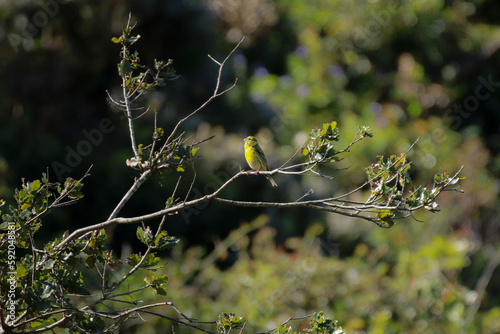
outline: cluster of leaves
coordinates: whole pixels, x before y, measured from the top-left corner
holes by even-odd
[[[245,326],[245,321],[243,317],[236,316],[234,313],[222,313],[218,315],[217,323],[216,321],[217,327],[217,333],[220,334],[229,334],[232,329],[241,329]]]
[[[368,126],[360,126],[356,136],[346,149],[339,150],[335,149],[333,144],[340,139],[340,133],[336,121],[331,121],[333,122],[323,124],[323,128],[318,128],[314,129],[310,132],[309,137],[305,144],[301,147],[300,152],[309,158],[310,162],[319,163],[340,161],[340,159],[337,155],[341,153],[347,152],[352,145],[366,137],[373,137]]]
[[[325,317],[322,310],[321,312],[314,313],[310,322],[310,327],[305,329],[305,332],[309,333],[322,334],[345,334],[345,332],[340,325],[339,327],[337,320],[333,320],[329,317]],[[300,334],[301,332],[294,331],[291,326],[287,326],[284,324],[280,324],[275,330],[275,334]]]
[[[412,182],[409,174],[410,164],[406,162],[406,154],[402,153],[399,157],[395,155],[390,156],[386,161],[383,156],[379,156],[379,161],[364,169],[368,177],[368,181],[371,188],[371,195],[367,202],[378,202],[390,206],[396,207],[400,206],[403,200],[404,188],[406,184]],[[382,209],[377,215],[382,223],[389,227],[394,225],[393,219],[396,215],[396,211],[389,209]]]
[[[28,183],[23,178],[21,190],[16,188],[14,198],[18,206],[9,206],[10,213],[3,214],[0,226],[0,262],[11,264],[0,268],[1,299],[5,304],[10,299],[7,295],[13,279],[15,280],[15,293],[11,297],[15,297],[16,303],[17,315],[29,316],[34,319],[29,326],[33,328],[39,327],[42,319],[48,319],[43,314],[51,310],[53,305],[72,307],[71,301],[63,296],[69,293],[76,293],[83,294],[87,292],[83,285],[81,272],[75,269],[76,264],[81,261],[75,258],[76,254],[81,253],[84,247],[80,244],[74,244],[63,252],[54,250],[59,241],[49,242],[45,245],[43,250],[38,250],[35,245],[35,234],[42,226],[42,219],[51,209],[70,204],[83,197],[81,190],[83,186],[82,179],[78,180],[68,178],[63,184],[50,182],[44,172],[42,178]],[[13,247],[7,248],[7,243]]]
[[[323,311],[314,313],[310,321],[309,327],[304,329],[306,333],[325,334],[345,334],[344,330],[339,326],[337,321],[333,320],[329,317],[325,317]],[[242,330],[245,326],[246,322],[244,318],[238,316],[233,313],[224,313],[224,312],[218,315],[218,319],[216,322],[218,334],[229,334],[233,329],[235,330],[239,329]],[[280,324],[273,330],[264,333],[274,332],[276,334],[298,334],[302,333],[293,330],[292,326],[287,326],[288,322],[295,319],[290,318],[287,322]],[[307,316],[300,319],[310,317]]]
[[[9,214],[3,214],[0,226],[0,262],[9,264],[0,268],[0,291],[2,319],[6,319],[8,304],[15,299],[15,312],[10,313],[16,318],[9,318],[6,325],[12,328],[37,329],[57,323],[59,327],[72,329],[79,332],[84,331],[96,332],[104,330],[106,315],[99,310],[106,300],[111,299],[116,302],[121,295],[112,294],[133,272],[140,268],[156,271],[161,259],[155,256],[155,251],[167,249],[177,244],[178,240],[160,229],[155,235],[149,227],[144,228],[138,227],[137,238],[148,247],[145,255],[133,254],[126,260],[132,269],[125,269],[120,260],[115,258],[107,246],[107,236],[104,229],[90,233],[87,238],[78,238],[65,243],[68,233],[59,238],[46,242],[40,250],[35,243],[34,235],[42,226],[42,217],[52,209],[64,205],[71,204],[82,197],[83,178],[79,180],[69,178],[62,184],[49,182],[45,174],[41,179],[30,182],[23,181],[22,189],[15,191],[16,206],[11,206]],[[137,291],[150,287],[156,294],[166,295],[164,285],[168,280],[166,275],[152,276],[144,277],[145,285]],[[113,276],[109,274],[118,268],[128,271],[123,280],[113,280]],[[102,280],[102,284],[96,284],[94,279],[89,279],[92,271],[96,271]],[[100,288],[100,297],[93,293]],[[126,297],[129,303],[130,294]]]
[[[423,207],[431,212],[435,212],[439,211],[438,204],[436,200],[439,194],[448,187],[456,184],[465,177],[457,175],[451,176],[445,171],[441,174],[436,174],[434,178],[434,184],[431,190],[426,187],[420,186],[416,189],[411,189],[408,195],[405,192],[405,186],[411,182],[410,170],[411,162],[407,160],[407,154],[402,152],[399,156],[393,155],[386,159],[382,156],[379,156],[379,161],[364,169],[368,177],[368,182],[371,189],[371,194],[366,203],[376,203],[384,205],[388,208],[378,212],[378,217],[382,223],[389,227],[394,225],[393,219],[405,211],[411,211],[419,209]]]
[[[132,109],[131,104],[153,88],[165,86],[166,82],[174,80],[179,77],[172,66],[174,60],[162,61],[154,60],[154,70],[148,69],[146,65],[142,64],[137,50],[131,51],[131,46],[140,39],[140,35],[133,35],[132,32],[135,26],[130,26],[130,21],[120,37],[113,37],[112,42],[122,44],[122,49],[121,53],[122,59],[118,65],[118,73],[123,82],[122,85],[127,91],[124,95],[124,100],[120,102],[112,100],[113,104],[126,113],[129,119],[129,123],[131,128],[131,136],[134,137],[132,119]],[[188,145],[182,135],[172,141],[169,137],[164,144],[160,144],[164,135],[164,130],[160,127],[155,127],[152,136],[152,143],[148,145],[141,144],[137,145],[137,149],[134,156],[126,162],[128,166],[138,170],[159,169],[166,169],[170,171],[174,169],[179,172],[184,172],[188,164],[196,155],[198,148],[193,145]],[[135,141],[131,144],[135,147]],[[150,109],[148,108],[145,113]]]
[[[133,26],[125,27],[121,36],[112,38],[112,42],[122,44],[122,59],[118,66],[118,72],[124,81],[124,85],[127,90],[142,94],[155,87],[160,86],[165,86],[167,80],[174,80],[179,77],[172,66],[173,62],[172,58],[165,61],[155,59],[154,64],[154,72],[148,69],[147,66],[142,64],[137,49],[132,53],[128,48],[140,39],[141,35],[132,35]]]
[[[139,144],[138,147],[138,156],[127,159],[127,164],[128,166],[138,170],[157,169],[166,170],[170,172],[174,170],[178,172],[184,172],[188,166],[196,156],[199,148],[194,145],[190,145],[186,144],[186,140],[180,137],[172,141],[167,145],[163,145],[160,150],[155,150],[155,147],[159,144],[165,131],[161,128],[156,128],[153,133],[152,137],[153,143],[149,145]]]
[[[310,333],[325,334],[345,334],[342,327],[338,326],[338,321],[333,320],[329,317],[325,317],[322,310],[319,312],[314,314],[310,322],[311,328],[306,330],[306,331]]]
[[[337,127],[337,122],[332,122],[323,124],[323,129],[313,129],[311,132],[307,141],[301,149],[302,154],[309,157],[310,161],[321,162],[337,161],[340,158],[336,157],[337,152],[333,146],[333,142],[338,141],[341,136]]]
[[[149,227],[144,228],[138,226],[136,234],[138,239],[148,247],[148,250],[153,249],[159,251],[168,249],[176,245],[179,241],[179,239],[169,235],[167,231],[162,231],[158,233],[154,234]],[[127,259],[127,263],[133,267],[137,266],[154,271],[160,266],[161,259],[155,255],[155,252],[150,252],[144,256],[137,254],[130,255]],[[163,285],[167,283],[168,277],[165,275],[156,276],[152,275],[147,277],[143,280],[153,289],[156,294],[162,295],[166,295],[166,291]]]
[[[7,231],[15,231],[16,235],[16,246],[25,249],[33,245],[33,235],[40,229],[42,222],[42,217],[46,215],[53,208],[70,204],[83,197],[81,190],[83,186],[82,181],[71,178],[67,178],[63,184],[49,182],[46,173],[43,173],[42,178],[31,182],[22,181],[22,188],[15,190],[14,198],[18,207],[9,206],[9,213],[3,214],[0,226],[0,230]],[[5,204],[5,200],[0,200],[0,207]],[[6,242],[3,238],[6,234],[1,234],[2,242]],[[1,255],[5,254],[3,248]]]
[[[16,223],[16,229],[19,228],[24,231],[36,232],[41,223],[41,219],[44,214],[48,213],[49,206],[54,207],[68,204],[83,197],[81,190],[83,184],[80,180],[76,180],[72,178],[67,178],[63,184],[58,183],[49,183],[46,173],[43,173],[42,178],[31,182],[27,182],[22,178],[22,189],[16,189],[14,197],[18,207],[9,207],[11,214],[4,214],[2,218],[4,222],[0,228],[6,228],[8,223]],[[30,225],[30,229],[23,225],[19,225],[24,222]]]

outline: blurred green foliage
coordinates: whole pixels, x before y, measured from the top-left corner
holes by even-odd
[[[258,231],[252,238],[244,234],[218,257],[228,256],[228,252],[237,252],[238,262],[229,270],[221,270],[215,261],[208,263],[200,258],[206,253],[200,248],[192,248],[186,252],[177,251],[173,257],[175,265],[170,264],[160,271],[167,273],[170,278],[167,295],[185,314],[196,315],[199,320],[212,319],[214,313],[223,312],[229,308],[237,314],[245,314],[246,321],[245,330],[252,333],[272,329],[289,318],[310,314],[319,309],[325,309],[337,319],[347,333],[363,330],[372,333],[449,333],[453,332],[494,333],[500,329],[500,320],[493,315],[498,314],[499,308],[495,307],[477,316],[470,326],[463,322],[477,295],[475,291],[462,285],[457,280],[457,274],[470,263],[467,254],[471,245],[467,239],[456,236],[447,238],[437,235],[411,249],[400,249],[396,254],[396,248],[387,243],[372,245],[362,242],[356,246],[352,255],[344,259],[331,256],[328,245],[318,237],[324,229],[319,225],[310,226],[304,237],[289,238],[281,245],[274,244],[275,230],[261,225],[266,222],[265,217],[260,217],[251,224]],[[144,330],[151,333],[168,325],[164,320],[148,319],[147,323],[134,325],[126,329],[132,333]],[[295,329],[306,328],[309,318],[289,323]],[[175,333],[187,333],[191,331],[175,325]],[[404,233],[400,231],[391,237],[396,239],[404,237]],[[144,302],[154,302],[154,297],[145,296]],[[177,316],[172,310],[168,315]]]
[[[125,122],[107,106],[105,91],[119,86],[116,65],[118,58],[110,38],[119,34],[129,10],[138,21],[143,57],[173,58],[181,78],[151,95],[144,103],[158,111],[159,126],[168,132],[178,119],[201,104],[212,93],[216,69],[206,55],[222,58],[243,33],[248,36],[244,49],[236,54],[223,78],[228,84],[237,75],[238,86],[183,128],[199,138],[217,135],[199,150],[204,170],[194,188],[202,195],[207,184],[220,184],[236,166],[244,166],[241,138],[256,134],[272,167],[279,165],[304,143],[309,129],[334,118],[344,137],[337,144],[344,148],[355,135],[359,125],[369,125],[376,136],[353,149],[342,165],[349,170],[334,170],[336,189],[325,189],[319,179],[276,178],[281,187],[276,193],[265,187],[265,180],[245,180],[225,192],[229,198],[290,200],[297,198],[313,186],[317,194],[347,191],[365,182],[363,168],[377,162],[377,156],[403,153],[417,138],[421,138],[409,156],[414,163],[409,176],[418,184],[431,179],[436,172],[452,174],[464,164],[464,195],[450,193],[438,200],[442,212],[434,215],[418,214],[423,224],[410,220],[386,231],[346,218],[297,210],[281,211],[267,210],[269,228],[262,228],[255,236],[242,238],[213,262],[203,260],[203,256],[243,222],[253,220],[260,211],[212,206],[197,209],[187,216],[170,218],[168,232],[184,240],[183,252],[173,250],[166,295],[194,317],[213,320],[216,313],[232,311],[248,317],[249,325],[268,330],[289,318],[322,309],[348,331],[391,332],[473,332],[494,333],[500,331],[500,283],[498,269],[492,273],[481,304],[468,329],[464,323],[480,292],[477,284],[499,244],[500,108],[499,3],[493,0],[457,1],[422,0],[408,1],[275,1],[255,0],[236,3],[225,1],[126,2],[122,1],[6,1],[0,5],[0,193],[0,198],[9,199],[22,176],[32,180],[55,161],[67,164],[69,148],[76,150],[85,137],[84,130],[98,129],[101,121],[109,117],[115,127],[75,166],[70,166],[72,177],[79,177],[94,163],[92,178],[87,178],[85,204],[53,212],[51,230],[38,231],[41,240],[50,238],[54,230],[70,230],[106,217],[136,176],[123,163],[130,155]],[[125,216],[153,211],[165,207],[165,195],[173,186],[165,179],[157,179],[123,212]],[[112,231],[112,246],[125,256],[136,234],[136,226]],[[150,139],[152,119],[144,116],[137,131],[139,137]],[[147,322],[138,331],[171,328],[164,323]],[[47,23],[39,22],[40,13],[46,13]]]

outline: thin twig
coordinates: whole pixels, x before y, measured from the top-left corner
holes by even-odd
[[[212,100],[219,96],[224,94],[235,87],[237,82],[237,78],[231,87],[219,93],[219,88],[221,80],[222,72],[224,66],[227,61],[238,48],[245,38],[243,37],[221,63],[217,61],[209,55],[209,58],[213,61],[219,66],[217,79],[216,80],[216,86],[212,95],[202,105],[185,117],[180,120],[175,126],[170,135],[167,139],[161,151],[165,150],[165,148],[169,145],[172,138],[178,129],[184,122],[192,117],[207,106]]]
[[[477,294],[474,302],[469,308],[466,315],[464,323],[464,328],[470,328],[474,317],[476,314],[480,306],[484,296],[486,288],[491,280],[494,271],[500,263],[500,249],[497,249],[495,253],[493,254],[484,268],[482,273],[476,285],[475,290]]]
[[[124,76],[122,79],[122,94],[124,99],[123,102],[127,117],[128,121],[129,131],[132,149],[136,158],[139,159],[139,155],[137,146],[136,141],[134,127],[131,107],[131,103],[129,99],[129,95],[127,93],[127,85],[126,80],[127,80]],[[122,58],[124,62],[126,60],[127,52],[127,45],[123,42]],[[127,25],[128,29],[130,26],[131,16],[130,14]]]
[[[184,326],[190,327],[206,333],[215,334],[217,333],[205,329],[201,327],[188,322],[183,321],[176,318],[171,317],[155,312],[147,310],[141,310],[142,313],[146,313],[154,315],[180,324]]]
[[[291,321],[301,320],[309,318],[313,316],[313,314],[308,315],[299,317],[291,317],[287,320],[285,322],[281,323],[281,326],[285,326],[287,324]],[[271,333],[275,331],[277,327],[276,327],[272,329],[267,331],[262,332],[258,332],[255,334],[266,334]]]
[[[142,173],[140,177],[134,181],[134,183],[132,186],[123,197],[113,211],[108,218],[108,220],[110,220],[116,217],[123,207],[137,190],[140,188],[143,183],[147,181],[151,176],[153,171],[150,169]]]
[[[198,145],[212,139],[217,135],[213,135],[209,137],[200,141],[196,142],[192,144],[194,146]]]
[[[193,173],[193,178],[189,188],[186,194],[184,201],[184,203],[186,202],[194,186],[194,184],[196,180],[197,175],[196,170],[194,167],[194,161],[192,165]]]

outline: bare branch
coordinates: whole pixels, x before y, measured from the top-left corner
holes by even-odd
[[[143,172],[139,178],[135,180],[133,185],[132,186],[127,192],[115,208],[111,214],[108,218],[108,220],[115,218],[120,211],[132,196],[140,187],[146,180],[150,178],[153,172],[151,169],[144,172]]]
[[[134,128],[132,112],[131,107],[131,102],[127,93],[127,86],[126,79],[124,76],[122,79],[122,93],[124,98],[123,102],[126,113],[127,118],[129,127],[129,131],[132,149],[136,158],[139,158],[138,148],[137,147]],[[126,47],[124,43],[123,50],[123,60],[126,60]]]
[[[71,187],[64,192],[59,196],[48,206],[41,212],[27,221],[26,223],[27,225],[38,219],[42,216],[46,214],[50,209],[67,205],[73,204],[76,200],[70,200],[66,202],[61,202],[65,199],[70,196],[71,193],[78,185],[77,181],[71,185]],[[81,181],[87,177],[90,176],[90,170],[92,169],[93,165],[91,165],[87,171],[84,174],[79,181]],[[48,178],[48,173],[47,176]]]
[[[178,129],[181,125],[183,123],[187,120],[192,117],[207,106],[212,100],[219,96],[224,94],[235,87],[237,80],[237,78],[231,87],[219,93],[219,88],[221,80],[222,72],[224,66],[226,62],[237,49],[243,41],[245,37],[243,37],[228,55],[223,62],[219,63],[209,55],[209,58],[213,60],[219,67],[218,74],[216,81],[216,86],[212,95],[202,105],[185,117],[180,120],[175,126],[170,135],[165,142],[163,146],[161,151],[164,151],[169,144],[172,138]]]
[[[207,137],[207,138],[197,142],[193,143],[193,146],[195,146],[205,142],[214,138],[215,136],[216,135],[211,135],[213,136]]]
[[[280,324],[283,326],[284,326],[291,321],[301,320],[309,318],[313,316],[313,314],[308,315],[299,317],[291,317],[287,320],[284,322]],[[274,328],[273,329],[266,331],[262,332],[258,332],[255,334],[266,334],[271,333],[276,331],[276,328]]]
[[[171,317],[155,312],[154,312],[147,310],[141,310],[142,313],[146,313],[154,315],[180,324],[184,326],[190,327],[206,333],[215,334],[217,333],[205,329],[199,326],[189,323],[192,321],[187,322]],[[214,321],[213,323],[210,324],[214,324]]]

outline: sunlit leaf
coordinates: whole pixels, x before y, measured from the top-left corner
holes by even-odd
[[[173,206],[174,202],[174,201],[173,197],[169,197],[166,202],[165,205],[165,209],[167,209]]]
[[[155,247],[160,250],[162,250],[170,248],[176,245],[179,241],[180,240],[172,236],[169,236],[167,232],[163,231],[156,237],[155,242]]]

